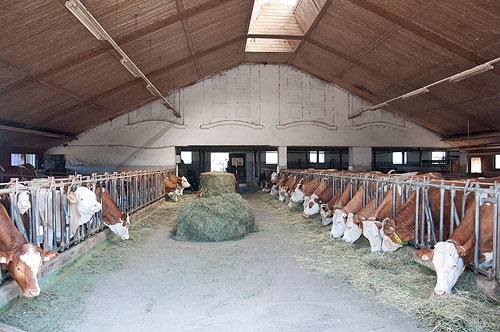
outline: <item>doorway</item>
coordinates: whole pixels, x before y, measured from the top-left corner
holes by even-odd
[[[223,152],[212,152],[210,153],[211,163],[211,169],[210,167],[211,172],[215,172],[220,171],[225,172],[227,169],[229,161],[229,153]]]

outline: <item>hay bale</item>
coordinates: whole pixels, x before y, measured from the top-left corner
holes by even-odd
[[[190,240],[208,242],[214,242],[230,240],[241,239],[249,233],[259,231],[255,223],[253,210],[245,200],[238,194],[233,193],[219,196],[204,198],[200,198],[187,202],[181,206],[178,212],[177,223],[177,229],[175,238],[179,240]]]
[[[207,172],[201,174],[200,179],[200,188],[199,197],[207,197],[218,196],[226,194],[230,194],[235,192],[235,177],[233,174],[224,172]]]

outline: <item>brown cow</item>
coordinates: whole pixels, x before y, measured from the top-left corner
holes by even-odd
[[[388,217],[391,217],[393,212],[393,188],[391,188],[385,195],[383,200],[367,219],[362,221],[363,229],[363,235],[369,240],[371,248],[371,252],[377,252],[381,251],[382,247],[382,238],[380,234],[380,230],[382,227],[382,220]],[[402,209],[401,202],[402,199],[401,190],[398,189],[396,193],[396,203],[395,205],[396,209],[395,213],[398,213]]]
[[[437,276],[437,282],[434,291],[435,295],[451,294],[451,291],[463,271],[464,267],[474,262],[475,232],[475,199],[473,196],[467,205],[464,217],[458,226],[447,241],[435,243],[434,249],[425,249],[417,251],[417,254],[422,260],[431,261],[435,268]],[[491,265],[493,253],[493,216],[494,212],[493,205],[489,203],[480,204],[479,255],[479,261],[483,268]]]
[[[39,295],[40,291],[38,283],[38,277],[42,263],[58,257],[58,253],[54,251],[45,251],[34,245],[27,242],[11,221],[4,207],[0,203],[0,263],[5,264],[12,277],[21,288],[23,296],[28,297],[34,297]]]
[[[130,217],[129,217],[128,213],[121,211],[112,199],[109,192],[103,188],[102,193],[102,210],[103,220],[104,224],[110,228],[113,232],[123,240],[127,240],[129,236]],[[96,194],[98,201],[101,196],[101,191],[99,187],[96,187]]]
[[[304,208],[303,217],[307,218],[315,214],[320,212],[320,206],[325,203],[329,202],[332,198],[333,194],[333,180],[325,189],[323,185],[318,185],[316,192],[318,192],[318,189],[323,189],[317,194],[311,194],[310,198]]]
[[[383,225],[380,235],[382,236],[382,250],[390,252],[394,251],[401,247],[403,242],[407,242],[415,239],[415,221],[416,199],[416,192],[415,190],[394,218],[384,218]],[[439,229],[440,213],[440,188],[428,187],[428,197],[434,228],[437,234]],[[445,190],[444,201],[444,207],[443,216],[445,221],[443,225],[443,233],[445,236],[450,233],[450,210],[451,202],[449,190]],[[458,191],[455,196],[455,206],[459,215],[461,215],[461,205],[464,192]],[[422,219],[420,216],[419,221],[419,228],[422,229]],[[424,240],[431,241],[426,235]],[[468,200],[473,196],[469,195]]]
[[[334,196],[338,198],[332,202],[332,206],[327,207],[321,206],[322,210],[321,213],[323,221],[322,222],[323,226],[327,226],[328,224],[332,223],[333,215],[333,210],[344,207],[350,200],[351,184],[349,181],[346,186],[339,196],[340,191]],[[329,203],[328,205],[330,205],[330,201]]]
[[[173,201],[177,202],[179,194],[180,194],[178,188],[177,189],[177,184],[173,183],[169,180],[167,176],[166,175],[164,179],[165,189],[166,195],[172,199]]]

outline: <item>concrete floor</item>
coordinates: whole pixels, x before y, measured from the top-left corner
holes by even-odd
[[[88,318],[68,331],[218,331],[309,331],[422,331],[404,315],[354,291],[337,277],[321,275],[317,272],[301,268],[293,258],[294,253],[310,250],[281,215],[267,209],[255,194],[244,194],[254,209],[260,231],[238,241],[215,243],[177,242],[170,237],[172,222],[154,231],[148,240],[128,253],[123,267],[107,273],[91,291],[79,308],[79,316]]]

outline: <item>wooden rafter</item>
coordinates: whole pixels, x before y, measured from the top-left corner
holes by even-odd
[[[200,5],[187,9],[180,13],[159,21],[152,25],[136,31],[116,40],[117,44],[122,45],[132,42],[166,27],[219,6],[232,0],[210,0]],[[112,47],[107,43],[103,43],[102,46],[85,53],[47,70],[44,72],[37,75],[30,76],[15,82],[3,88],[3,91],[0,91],[0,97],[22,88],[30,84],[61,72],[67,69],[80,64],[97,56],[112,50]],[[61,5],[65,5],[63,1]]]
[[[7,125],[0,124],[0,130],[12,131],[13,132],[23,133],[48,137],[60,139],[70,140],[75,139],[75,136],[67,134],[58,133],[53,131],[40,130],[36,129],[32,129],[15,126]]]
[[[309,38],[317,24],[319,23],[325,13],[332,2],[332,0],[327,0],[324,5],[320,12],[318,14],[306,33],[298,46],[295,51],[289,59],[287,63],[292,64],[295,58],[302,48],[306,42],[306,39]]]
[[[186,38],[187,43],[192,57],[193,57],[193,63],[198,80],[202,78],[200,67],[197,59],[195,55],[196,51],[191,35],[188,22],[187,23],[187,19],[184,19],[181,21]],[[183,2],[182,0],[176,0],[176,4],[179,11],[179,12],[183,12],[185,11],[184,7]]]
[[[251,22],[251,20],[254,4],[254,0],[250,0],[248,6],[248,15],[246,23],[245,34],[246,35],[248,36],[249,27]],[[242,44],[242,46],[240,52],[241,56],[240,58],[240,62],[243,62],[244,60],[246,43],[246,39]],[[249,37],[247,38],[251,38],[253,37]]]

